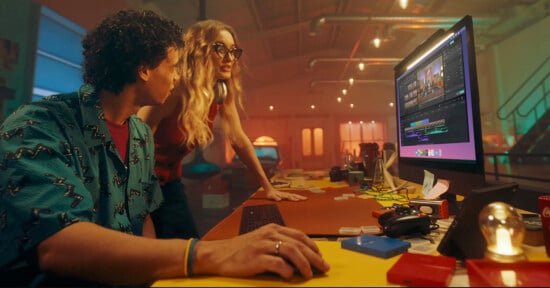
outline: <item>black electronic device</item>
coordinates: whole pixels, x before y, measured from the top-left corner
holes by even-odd
[[[465,196],[471,189],[485,187],[484,163],[475,54],[475,49],[472,17],[467,15],[446,31],[439,30],[400,62],[395,68],[395,81],[396,101],[398,170],[400,179],[422,184],[425,170],[432,172],[436,178],[449,180],[450,184],[447,196],[451,203],[457,194]]]
[[[453,257],[459,260],[483,258],[486,247],[486,241],[480,229],[478,219],[479,212],[488,204],[499,201],[507,203],[513,206],[518,188],[517,183],[508,183],[489,187],[472,190],[465,199],[461,209],[455,218],[438,246],[437,250],[443,255]]]
[[[336,182],[344,180],[348,176],[344,177],[344,174],[342,170],[339,166],[335,166],[333,167],[332,167],[329,173],[331,183],[332,182]]]
[[[378,222],[382,228],[383,231],[386,236],[394,238],[414,234],[419,234],[426,235],[430,233],[431,229],[431,220],[429,216],[422,213],[417,210],[403,206],[398,206],[393,211],[380,215],[378,218]]]
[[[273,223],[285,226],[285,224],[281,214],[276,204],[263,204],[261,205],[257,205],[247,206],[243,207],[241,219],[240,230],[239,234],[243,234],[249,232],[269,223]]]

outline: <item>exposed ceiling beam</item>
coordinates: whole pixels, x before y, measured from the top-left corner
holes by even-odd
[[[387,24],[454,24],[460,21],[463,17],[427,17],[405,16],[381,16],[359,15],[325,15],[313,19],[310,26],[310,35],[314,36],[314,35],[318,34],[322,26],[329,23],[348,23],[363,22]],[[498,19],[493,17],[478,18],[475,19],[475,23],[486,24],[492,24],[498,21]]]
[[[314,58],[309,61],[308,69],[311,69],[319,62],[363,62],[368,65],[371,64],[397,64],[403,59],[401,58],[351,58],[329,57],[317,57],[319,58]]]
[[[348,80],[313,80],[311,81],[310,82],[310,88],[313,88],[318,85],[336,85],[340,86],[344,85],[349,85],[349,84]],[[394,84],[394,80],[382,79],[361,79],[357,80],[354,80],[354,85],[369,84],[381,83],[383,84],[392,85]]]

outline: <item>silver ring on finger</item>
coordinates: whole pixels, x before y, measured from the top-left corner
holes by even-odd
[[[276,243],[275,248],[275,255],[278,256],[279,256],[281,245],[282,247],[283,242],[280,240]]]

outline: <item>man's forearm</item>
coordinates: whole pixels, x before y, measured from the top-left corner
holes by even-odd
[[[39,264],[42,271],[65,276],[75,277],[97,282],[112,284],[147,284],[157,279],[180,276],[184,276],[184,254],[187,240],[160,240],[130,235],[105,228],[89,222],[78,222],[63,229],[42,242],[37,249]],[[163,245],[159,245],[159,241],[163,241]]]

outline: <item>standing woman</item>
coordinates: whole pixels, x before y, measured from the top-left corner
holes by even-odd
[[[185,46],[183,54],[183,70],[179,85],[164,105],[143,107],[138,114],[143,120],[149,124],[154,133],[156,162],[155,170],[160,180],[165,200],[163,206],[152,214],[158,238],[180,238],[199,237],[189,208],[181,180],[182,172],[182,160],[196,146],[203,148],[210,144],[213,140],[212,125],[217,113],[221,118],[222,127],[236,152],[247,167],[252,170],[267,194],[267,198],[277,201],[284,199],[293,201],[306,200],[305,196],[276,190],[269,181],[254,151],[253,145],[243,130],[240,121],[237,106],[242,107],[242,90],[239,59],[243,51],[238,45],[235,31],[231,26],[215,20],[203,20],[191,26],[184,36]],[[219,93],[214,90],[227,92]]]

